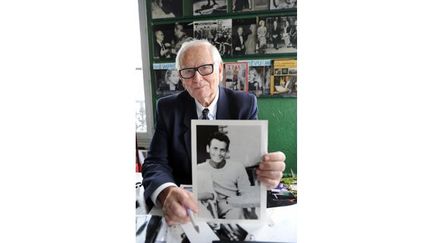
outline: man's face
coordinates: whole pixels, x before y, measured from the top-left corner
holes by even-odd
[[[164,39],[164,35],[162,31],[156,31],[155,36],[156,34],[156,38],[158,41],[162,41]]]
[[[222,79],[223,69],[223,65],[221,64],[214,64],[213,69],[213,73],[205,76],[202,76],[199,72],[195,72],[194,77],[187,79],[182,78],[183,85],[190,95],[197,100],[203,105],[208,106],[202,103],[211,102],[215,98],[220,80]],[[180,69],[189,68],[194,68],[206,64],[213,64],[213,62],[210,51],[206,46],[201,45],[189,48],[184,54],[182,58]],[[219,68],[215,67],[218,65]]]
[[[241,27],[240,26],[237,30],[238,35],[242,35],[243,33],[243,28]]]
[[[206,149],[210,156],[210,158],[213,162],[218,163],[219,163],[225,160],[225,158],[227,151],[226,146],[228,145],[224,142],[216,139],[212,139],[210,142],[210,146],[208,145],[207,144]]]

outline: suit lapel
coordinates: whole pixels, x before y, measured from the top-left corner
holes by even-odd
[[[217,105],[216,119],[230,119],[230,107],[228,103],[228,99],[223,88],[219,87],[219,97]]]
[[[181,98],[185,100],[184,104],[185,104],[184,110],[183,123],[183,132],[184,142],[187,152],[188,158],[189,156],[189,161],[191,161],[191,120],[194,119],[198,119],[196,112],[196,108],[194,100],[187,92],[185,90]]]

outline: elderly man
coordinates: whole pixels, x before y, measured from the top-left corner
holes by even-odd
[[[237,92],[219,87],[219,83],[223,76],[223,62],[217,49],[206,40],[194,40],[189,42],[185,42],[180,49],[176,58],[176,67],[179,71],[183,86],[186,90],[178,94],[162,98],[157,102],[156,121],[156,126],[148,154],[142,169],[145,201],[149,205],[161,205],[167,224],[184,223],[190,221],[185,208],[191,208],[193,212],[198,212],[198,203],[191,193],[177,186],[181,184],[191,184],[192,180],[191,163],[191,119],[257,119],[256,96],[243,92]],[[280,181],[285,165],[285,155],[281,152],[275,152],[264,155],[257,171],[257,178],[269,188],[276,186]]]

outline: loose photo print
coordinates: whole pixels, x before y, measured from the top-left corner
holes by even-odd
[[[248,63],[246,62],[225,62],[224,65],[224,70],[223,75],[222,86],[234,90],[247,92],[248,90]]]
[[[193,39],[193,26],[192,22],[185,22],[183,23],[177,22],[173,24],[156,25],[153,27],[154,33],[154,42],[153,40],[154,48],[154,59],[175,59],[178,51],[183,43]]]
[[[260,17],[258,20],[257,36],[258,48],[257,52],[261,54],[268,53],[297,53],[297,16],[274,16],[272,17]]]
[[[232,38],[232,51],[233,56],[241,56],[247,54],[256,54],[256,44],[257,46],[256,37],[256,28],[257,30],[256,22],[256,18],[251,18],[249,19],[238,19],[232,20],[232,26],[233,31]]]
[[[271,95],[278,95],[286,97],[297,97],[297,60],[287,59],[281,59],[279,60],[274,60],[273,69],[273,74],[271,77],[271,84],[270,91]]]
[[[233,0],[232,3],[232,8],[233,12],[237,12],[254,11],[268,10],[269,8],[269,0]]]
[[[178,72],[175,67],[175,63],[154,63],[153,68],[155,76],[155,80],[156,94],[159,97],[165,96],[173,94],[178,93],[184,90],[184,88],[180,79]]]
[[[181,0],[152,0],[151,3],[151,9],[152,19],[168,18],[181,17],[182,15],[182,8],[183,4]]]
[[[217,222],[222,223],[243,221],[257,221],[265,218],[266,200],[266,188],[257,180],[256,169],[262,156],[267,152],[267,121],[261,120],[192,120],[192,173],[193,179],[192,184],[193,192],[199,203],[200,209],[198,217],[208,222]]]
[[[270,81],[271,75],[272,59],[264,59],[262,60],[250,60],[238,61],[241,62],[247,62],[249,67],[248,76],[248,89],[249,93],[252,93],[258,97],[264,95],[270,95]]]
[[[206,15],[223,14],[227,13],[227,0],[193,0],[193,14],[194,16],[199,15]]]
[[[292,9],[297,8],[297,0],[271,0],[270,3],[270,10],[288,9]]]
[[[222,57],[226,57],[231,55],[232,49],[232,19],[218,19],[220,20],[198,21],[193,22],[194,38],[199,39],[207,39],[211,43],[216,46],[220,53]]]

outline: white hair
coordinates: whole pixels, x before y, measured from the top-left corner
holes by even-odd
[[[176,69],[180,71],[181,62],[185,52],[190,48],[193,47],[202,46],[206,46],[210,52],[212,56],[212,59],[214,63],[215,70],[217,73],[219,66],[218,64],[222,64],[223,62],[219,52],[217,48],[211,44],[208,40],[203,39],[197,40],[199,39],[194,39],[190,41],[188,41],[183,43],[177,54],[176,59]]]

